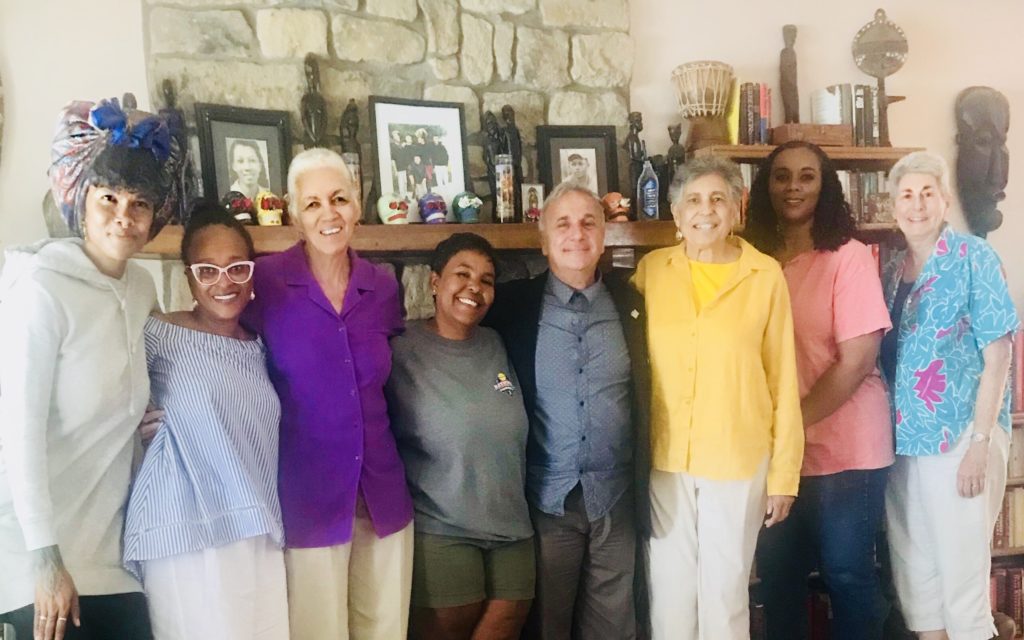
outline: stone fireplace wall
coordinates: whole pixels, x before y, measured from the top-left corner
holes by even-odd
[[[359,106],[363,172],[368,186],[373,168],[367,100],[370,95],[458,102],[465,105],[470,170],[477,193],[486,193],[479,118],[484,110],[499,112],[504,103],[514,106],[523,139],[525,181],[536,181],[535,125],[542,124],[583,125],[616,125],[619,146],[620,183],[626,174],[626,156],[620,146],[627,131],[628,93],[633,55],[627,0],[146,0],[144,7],[150,99],[155,108],[164,104],[160,88],[163,79],[172,79],[192,133],[193,149],[198,164],[194,108],[196,102],[290,111],[295,152],[301,149],[300,99],[306,89],[302,58],[311,51],[321,58],[321,90],[328,104],[328,143],[338,150],[340,114],[351,97]]]

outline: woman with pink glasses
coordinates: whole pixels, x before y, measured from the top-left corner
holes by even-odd
[[[184,234],[181,252],[195,304],[194,309],[149,317],[144,329],[153,403],[165,412],[140,468],[129,500],[124,537],[124,558],[126,567],[144,582],[155,640],[198,638],[288,640],[289,632],[281,513],[277,491],[279,401],[267,372],[263,340],[239,325],[239,318],[253,296],[253,242],[242,224],[211,204],[195,209]]]

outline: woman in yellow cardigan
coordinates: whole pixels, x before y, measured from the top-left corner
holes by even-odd
[[[649,545],[651,612],[653,639],[749,639],[748,580],[760,525],[771,526],[785,519],[797,493],[804,441],[799,399],[791,310],[786,282],[779,263],[730,233],[737,222],[744,183],[737,165],[719,158],[697,158],[679,170],[670,192],[679,245],[650,252],[639,264],[633,281],[645,299],[646,325],[652,376],[651,411],[651,537]]]

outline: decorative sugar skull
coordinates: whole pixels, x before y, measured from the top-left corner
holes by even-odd
[[[624,222],[629,220],[629,215],[630,199],[617,192],[609,192],[601,199],[604,209],[607,221],[612,222]]]
[[[447,206],[444,200],[440,195],[429,193],[419,199],[419,213],[425,223],[442,223],[446,222],[447,210]]]
[[[377,209],[379,217],[384,224],[408,224],[409,208],[409,203],[401,197],[393,193],[381,196],[377,202]]]
[[[253,216],[253,201],[240,192],[236,191],[229,191],[222,199],[220,204],[226,212],[244,225],[255,225],[256,221]]]
[[[283,200],[268,190],[262,190],[256,194],[255,202],[258,224],[261,226],[279,226],[283,224],[283,217],[285,204]]]
[[[475,223],[479,222],[479,213],[483,203],[481,199],[475,194],[468,191],[457,194],[452,202],[452,208],[460,223]]]

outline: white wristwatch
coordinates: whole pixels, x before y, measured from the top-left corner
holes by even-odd
[[[977,432],[974,432],[970,437],[972,443],[979,443],[990,442],[991,438],[990,434],[986,434]]]

